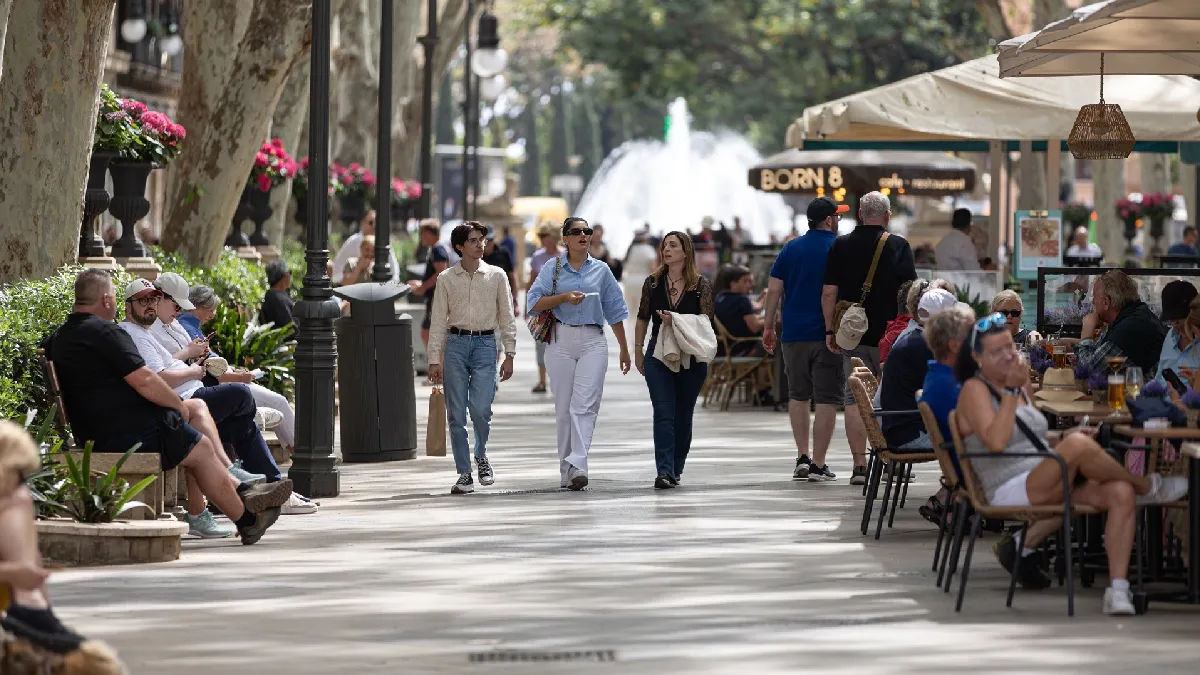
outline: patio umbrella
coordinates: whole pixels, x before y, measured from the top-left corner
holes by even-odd
[[[1048,25],[1040,31],[1001,42],[999,47],[1000,77],[1078,75],[1100,75],[1100,55],[1105,54],[1104,73],[1110,75],[1200,75],[1200,0],[1106,0],[1077,9],[1067,18]]]
[[[971,191],[975,183],[975,166],[971,163],[940,152],[878,151],[870,150],[823,150],[809,151],[790,149],[766,159],[749,170],[749,184],[765,192],[819,194],[839,197],[845,194],[860,195],[877,190],[889,193],[923,196],[945,196]]]

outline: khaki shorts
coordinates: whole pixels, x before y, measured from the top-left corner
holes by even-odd
[[[841,401],[845,382],[843,378],[843,366],[838,356],[830,352],[823,341],[782,342],[782,352],[787,379],[789,400],[806,401],[813,400],[819,404],[837,404]]]
[[[880,377],[880,352],[878,346],[866,346],[861,344],[853,350],[841,350],[841,358],[845,374],[844,378],[848,378],[854,371],[850,359],[856,357],[862,360],[867,368],[878,378]],[[853,393],[846,379],[841,380],[844,396],[843,404],[848,406],[856,404]]]

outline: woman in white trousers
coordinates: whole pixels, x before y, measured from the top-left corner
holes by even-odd
[[[583,218],[571,217],[564,222],[562,230],[567,253],[547,262],[530,289],[527,301],[531,312],[552,311],[557,320],[552,340],[547,347],[546,364],[555,402],[560,487],[581,491],[588,483],[588,455],[599,410],[609,358],[604,325],[609,324],[620,346],[619,363],[623,375],[628,373],[631,363],[623,322],[630,314],[623,293],[609,266],[589,256],[590,239],[594,231]]]

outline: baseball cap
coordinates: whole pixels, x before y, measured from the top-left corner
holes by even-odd
[[[148,292],[161,295],[161,291],[155,287],[153,283],[143,278],[136,278],[127,285],[125,292],[124,299],[128,301],[141,296]]]
[[[196,307],[189,301],[189,287],[185,280],[177,273],[167,273],[159,275],[154,284],[162,293],[173,300],[182,310],[192,310]]]
[[[924,321],[936,314],[954,307],[957,303],[957,300],[953,294],[941,288],[927,290],[921,297],[918,304],[918,321]]]
[[[838,326],[838,330],[834,339],[840,348],[849,350],[857,347],[868,328],[869,323],[865,311],[860,307],[856,306],[850,308],[844,313]]]
[[[1191,302],[1197,297],[1198,292],[1194,285],[1184,280],[1174,280],[1165,285],[1161,293],[1162,306],[1161,321],[1171,321],[1185,318],[1189,315]]]
[[[807,208],[807,218],[810,223],[815,223],[823,221],[827,218],[836,214],[848,213],[850,209],[848,205],[835,203],[834,201],[826,197],[819,197],[810,202]]]

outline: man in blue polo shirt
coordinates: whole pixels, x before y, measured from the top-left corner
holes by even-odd
[[[828,253],[835,240],[840,214],[848,212],[849,207],[820,196],[811,202],[806,210],[810,230],[804,235],[787,243],[780,252],[772,268],[765,301],[763,345],[773,355],[779,338],[776,333],[776,314],[781,294],[784,298],[782,318],[782,346],[788,384],[789,416],[798,455],[793,480],[830,481],[837,477],[828,469],[825,458],[836,421],[836,407],[841,401],[843,386],[841,357],[829,351],[825,344],[825,324],[821,303],[822,286]],[[812,426],[813,447],[811,461],[808,456],[810,402],[814,399],[816,403],[816,414]]]

